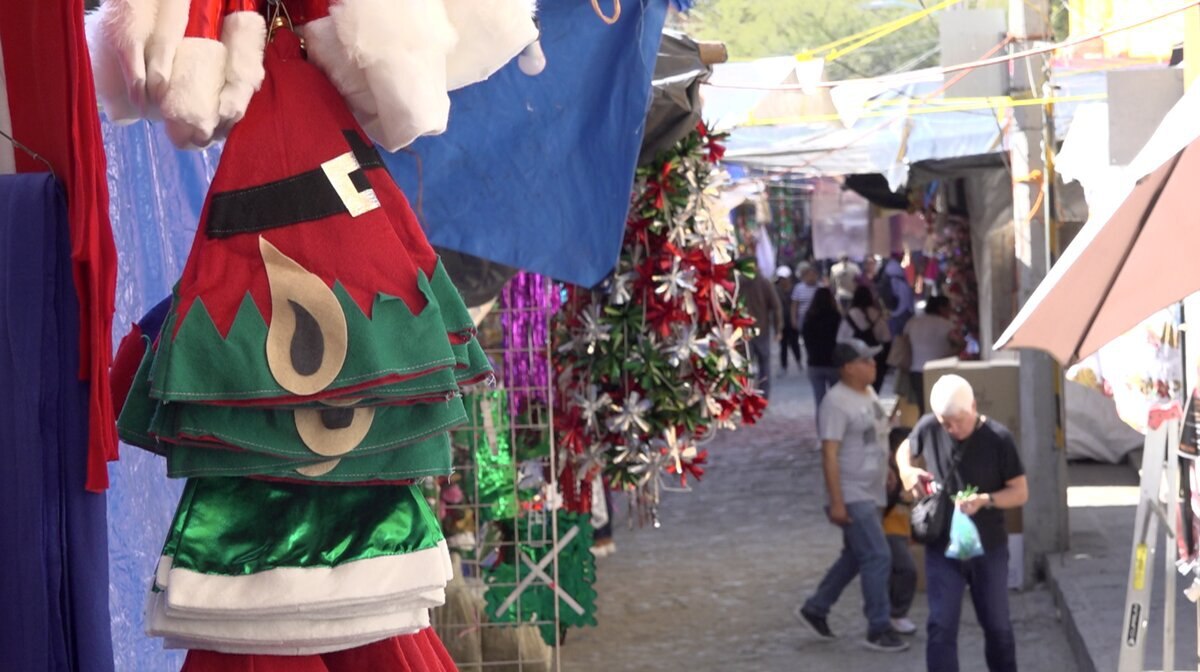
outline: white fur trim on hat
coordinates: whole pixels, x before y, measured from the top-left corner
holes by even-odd
[[[120,60],[112,44],[107,37],[103,21],[104,8],[85,15],[85,27],[96,91],[104,111],[110,121],[120,124],[130,123],[141,117],[140,107],[136,106],[131,103]]]
[[[332,18],[327,16],[310,22],[300,27],[300,32],[305,42],[308,59],[324,72],[342,95],[361,124],[365,125],[367,120],[374,120],[377,116],[377,106],[367,84],[364,74],[338,39],[337,30]]]
[[[205,38],[186,38],[179,44],[172,70],[172,76],[162,101],[161,108],[168,136],[178,148],[204,147],[211,144],[219,119],[219,98],[226,79],[226,67],[227,51],[225,45],[218,41]]]
[[[439,134],[445,130],[449,114],[449,100],[446,81],[446,57],[456,40],[456,34],[447,17],[441,0],[343,0],[330,8],[339,41],[353,62],[361,69],[374,103],[376,118],[359,120],[372,139],[389,151],[400,150],[421,135]]]
[[[146,69],[145,58],[146,45],[155,25],[158,9],[156,0],[107,0],[97,11],[89,14],[85,19],[86,30],[91,51],[97,90],[111,119],[122,122],[129,122],[139,117],[145,104]]]
[[[266,41],[266,25],[264,17],[256,12],[242,11],[228,14],[223,19],[221,40],[227,52],[224,86],[219,95],[219,121],[220,135],[226,135],[231,127],[243,117],[253,94],[261,87],[265,74],[263,60]]]
[[[170,83],[175,62],[176,52],[184,38],[184,34],[187,27],[189,4],[188,0],[158,0],[159,5],[154,27],[147,41],[145,53],[146,90],[148,101],[147,107],[160,107],[165,96]]]
[[[530,0],[493,0],[487,3],[476,0],[445,0],[446,13],[459,38],[447,61],[447,84],[451,91],[486,79],[518,55],[538,38],[538,31],[532,19],[536,4]]]

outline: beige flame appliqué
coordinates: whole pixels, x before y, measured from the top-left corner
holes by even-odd
[[[260,253],[266,268],[271,297],[272,313],[266,344],[268,365],[273,376],[280,386],[292,394],[303,396],[320,393],[335,380],[345,361],[348,344],[348,332],[346,318],[334,293],[322,280],[285,255],[264,238],[259,237]]]

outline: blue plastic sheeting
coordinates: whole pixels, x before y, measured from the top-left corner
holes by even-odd
[[[538,4],[543,46],[547,60],[546,71],[535,77],[525,76],[513,62],[486,82],[453,93],[449,128],[444,135],[424,138],[385,159],[415,208],[433,244],[585,286],[592,286],[610,272],[618,258],[651,90],[651,81],[668,0],[623,1],[620,22],[608,27],[596,16],[590,4],[579,0],[544,0]]]
[[[159,127],[143,122],[123,127],[103,124],[111,203],[110,212],[119,260],[118,290],[114,326],[115,344],[147,310],[166,296],[181,273],[197,224],[208,186],[216,167],[219,151],[183,152],[175,150]],[[182,664],[183,652],[163,651],[159,640],[144,635],[144,602],[183,483],[166,479],[164,460],[141,450],[122,445],[120,461],[110,465],[111,488],[108,494],[109,576],[112,635],[117,670],[177,670]]]
[[[906,105],[897,104],[892,107],[894,113],[878,117],[864,117],[848,130],[839,123],[807,123],[741,127],[733,130],[727,144],[726,162],[759,168],[780,168],[808,176],[883,173],[895,189],[905,183],[909,166],[922,161],[962,158],[1007,151],[1005,122],[992,109],[908,115]],[[1059,73],[1055,78],[1056,94],[1061,97],[1105,93],[1105,73]],[[745,117],[747,111],[738,106],[755,106],[763,97],[762,92],[748,94],[741,90],[714,90],[712,98],[720,103],[706,109],[706,113],[731,118]],[[907,84],[875,98],[897,100],[911,99],[913,105],[922,105],[920,98],[931,94],[943,85],[940,77],[929,81]],[[1060,138],[1065,136],[1079,102],[1068,102],[1055,105],[1056,128]],[[778,76],[776,59],[764,59],[760,71],[747,70],[747,81]]]
[[[84,491],[86,475],[88,385],[79,380],[79,310],[72,276],[66,202],[62,188],[49,173],[0,176],[0,331],[5,335],[0,364],[0,453],[5,467],[0,471],[0,535],[8,545],[0,561],[0,668],[7,670],[52,670],[66,672],[111,672],[113,665],[109,630],[105,514],[105,496]]]

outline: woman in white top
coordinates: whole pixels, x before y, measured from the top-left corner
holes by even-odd
[[[886,363],[892,339],[886,312],[880,307],[871,288],[860,285],[854,292],[850,307],[847,311],[838,332],[838,341],[842,342],[857,338],[870,346],[882,346],[883,350],[876,356],[877,367],[876,378],[873,386],[878,394],[882,386],[888,368]]]
[[[949,318],[950,304],[949,300],[943,296],[929,298],[923,313],[912,318],[907,324],[904,332],[910,341],[912,357],[910,368],[911,395],[910,400],[915,402],[922,415],[926,412],[923,379],[923,371],[928,362],[957,355],[963,347],[963,341],[954,324]]]

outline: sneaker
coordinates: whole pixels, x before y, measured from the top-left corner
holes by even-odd
[[[910,619],[903,617],[899,618],[891,618],[891,627],[900,635],[913,635],[917,633],[918,628]]]
[[[836,636],[829,627],[825,617],[815,615],[807,611],[801,606],[796,609],[794,613],[799,621],[806,626],[818,637],[823,640],[831,640],[836,639]]]
[[[902,652],[909,649],[909,644],[901,639],[895,631],[889,629],[873,635],[869,635],[863,643],[865,647],[876,651],[885,652]]]

